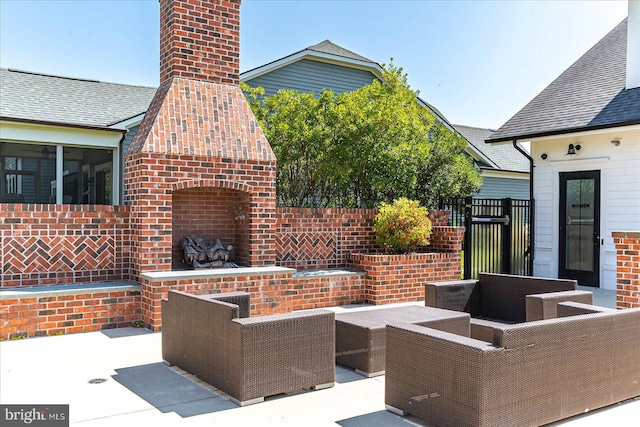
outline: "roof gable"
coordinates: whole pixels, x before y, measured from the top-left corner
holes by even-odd
[[[308,46],[307,50],[339,56],[346,58],[365,62],[369,62],[373,64],[378,64],[373,61],[369,59],[358,54],[341,47],[333,43],[329,39],[322,42],[312,46]]]
[[[381,81],[383,73],[382,67],[378,63],[335,44],[328,39],[315,45],[310,46],[300,51],[240,74],[240,81],[250,84],[252,80],[261,81],[261,77],[273,73],[277,70],[289,66],[294,63],[307,60],[324,62],[343,67],[349,67],[369,71],[376,78]],[[452,129],[451,125],[444,115],[436,108],[431,104],[418,97],[417,100],[423,106],[431,110],[448,128]],[[299,84],[291,84],[296,87],[287,87],[296,90],[302,90],[298,88]],[[328,87],[328,89],[333,89],[333,87]],[[316,87],[314,91],[319,91]]]
[[[487,142],[496,142],[514,139],[520,139],[640,123],[640,88],[625,90],[626,74],[627,19],[625,19],[588,51],[521,110],[490,136]]]
[[[382,78],[382,68],[379,64],[364,57],[341,47],[326,39],[325,41],[296,52],[284,57],[247,71],[241,73],[240,80],[245,82],[262,75],[268,73],[297,61],[307,58],[319,61],[338,63],[343,66],[364,69],[368,70],[379,78]]]

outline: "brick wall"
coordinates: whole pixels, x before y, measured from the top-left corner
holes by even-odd
[[[240,14],[240,0],[213,1],[209,0],[160,0],[160,83],[172,77],[179,77],[223,83],[238,84],[239,80]]]
[[[243,276],[216,277],[172,280],[142,278],[142,316],[145,326],[155,331],[160,330],[162,325],[160,300],[167,297],[168,290],[184,291],[197,294],[223,292],[242,291],[251,293],[251,316],[290,312],[295,310],[319,308],[364,302],[364,275],[358,274],[323,277],[307,277],[295,278],[292,271],[288,273],[270,274],[254,274]]]
[[[433,233],[430,239],[429,249],[439,251],[448,251],[461,252],[464,236],[465,227],[452,227],[446,226],[446,219],[443,225],[433,226]]]
[[[302,270],[324,268],[343,268],[347,266],[347,255],[353,252],[371,252],[377,250],[373,228],[373,219],[378,211],[373,209],[318,209],[296,208],[276,208],[275,252],[277,265]],[[461,250],[462,243],[456,230],[452,229],[434,234],[431,240],[431,247],[441,250]],[[450,212],[435,210],[429,212],[433,227],[446,227]]]
[[[440,281],[459,280],[462,274],[461,257],[461,252],[456,250],[449,250],[439,251],[398,255],[353,253],[348,255],[348,264],[350,268],[366,271],[365,291],[364,299],[374,305],[424,300],[424,283],[431,281]],[[458,227],[434,227],[434,236],[440,233],[456,235],[458,242],[450,244],[454,247],[460,245],[463,237],[463,229]]]
[[[93,290],[89,292],[63,295],[52,295],[32,297],[0,299],[0,339],[10,339],[91,331],[121,327],[129,327],[141,318],[140,291],[117,291],[111,290],[107,291]]]
[[[613,232],[612,235],[617,252],[617,308],[640,308],[640,232]]]
[[[322,209],[278,208],[276,212],[276,227],[275,232],[276,250],[276,263],[281,266],[304,270],[322,268],[346,268],[347,261],[346,257],[348,253],[355,251],[361,252],[375,249],[375,236],[372,229],[375,210],[355,209]]]
[[[34,336],[131,325],[134,321],[143,319],[146,325],[156,330],[161,326],[160,301],[170,289],[200,292],[246,291],[252,293],[252,314],[257,315],[364,302],[379,304],[423,299],[423,281],[444,280],[459,277],[461,229],[434,226],[432,253],[415,255],[420,259],[405,272],[389,272],[367,261],[377,259],[375,254],[359,254],[348,257],[349,251],[374,251],[374,239],[371,229],[374,211],[329,209],[278,209],[276,214],[264,218],[265,211],[254,209],[263,203],[261,194],[251,193],[249,187],[231,180],[180,180],[167,189],[166,184],[154,186],[169,194],[155,199],[153,189],[142,193],[140,204],[148,204],[146,211],[134,202],[131,207],[1,204],[3,219],[0,228],[2,235],[3,286],[9,289],[34,286],[45,287],[71,282],[90,287],[92,282],[105,281],[139,280],[143,285],[138,293],[77,292],[72,296],[7,299],[0,301],[3,324],[2,337]],[[229,209],[234,211],[235,245],[251,248],[249,233],[238,232],[238,223],[250,224],[252,220],[261,227],[256,232],[264,239],[271,227],[265,218],[277,223],[277,233],[309,233],[310,238],[333,232],[338,236],[341,260],[325,258],[320,262],[318,243],[308,240],[307,252],[300,256],[301,246],[290,252],[291,258],[309,267],[314,259],[317,267],[350,267],[370,270],[366,274],[325,276],[262,275],[175,281],[151,281],[138,277],[141,272],[171,270],[171,249],[174,224],[179,233],[191,229],[191,222],[195,221],[195,231],[202,231],[200,218],[192,218],[211,205],[204,222],[215,223],[217,228],[232,227]],[[153,157],[152,170],[160,174],[189,174],[189,168],[204,168],[206,177],[212,165],[200,164],[198,159],[166,161],[163,154]],[[225,171],[252,168],[256,162],[229,163]],[[149,271],[131,265],[137,262],[149,262]],[[278,245],[266,244],[260,251],[266,251]],[[25,265],[33,266],[33,271],[21,272]],[[135,170],[135,157],[127,159]],[[233,210],[238,204],[248,209]],[[137,234],[131,230],[138,221]],[[224,173],[211,175],[223,179]]]
[[[127,280],[130,278],[130,243],[129,208],[120,206],[60,205],[39,204],[0,204],[0,288],[18,287],[43,286],[74,282],[89,282]]]

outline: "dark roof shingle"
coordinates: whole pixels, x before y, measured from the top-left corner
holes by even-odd
[[[500,170],[522,172],[530,173],[530,165],[528,159],[519,152],[510,144],[499,144],[491,145],[484,142],[495,130],[491,129],[473,127],[461,125],[453,125],[456,130],[469,141],[469,143],[495,164]]]
[[[375,63],[375,62],[367,58],[339,46],[333,43],[329,40],[325,40],[317,44],[308,47],[307,50],[334,55],[366,62]]]
[[[9,69],[0,69],[0,118],[15,119],[86,126],[107,127],[146,112],[150,102],[156,92],[156,88],[136,86],[62,77]]]
[[[625,19],[573,64],[531,101],[487,139],[487,142],[494,142],[566,133],[584,130],[604,128],[636,123],[640,123],[640,88],[625,89],[626,73],[627,19]]]

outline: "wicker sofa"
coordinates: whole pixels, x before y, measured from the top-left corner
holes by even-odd
[[[319,310],[255,317],[240,317],[240,312],[248,316],[250,304],[249,294],[236,292],[210,295],[195,295],[169,290],[168,299],[162,301],[162,353],[165,363],[176,366],[194,375],[228,394],[234,402],[242,406],[263,401],[265,396],[308,389],[319,389],[333,386],[335,379],[335,338],[334,313],[327,310]]]
[[[487,273],[480,273],[478,280],[466,280],[430,283],[425,284],[425,305],[438,308],[468,312],[471,316],[471,337],[492,343],[494,326],[553,318],[557,317],[556,308],[559,302],[571,301],[589,304],[593,301],[592,292],[577,290],[577,281],[571,280]]]
[[[425,327],[403,323],[387,325],[385,400],[388,410],[404,415],[408,413],[423,419],[434,427],[483,426],[539,426],[634,397],[640,395],[640,309],[612,310],[575,302],[562,302],[557,305],[558,318],[495,327],[494,341],[490,343]]]

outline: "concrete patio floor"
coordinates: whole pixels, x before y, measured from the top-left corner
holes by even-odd
[[[235,405],[224,394],[178,370],[164,365],[161,356],[161,333],[152,333],[144,329],[126,328],[113,330],[1,342],[0,347],[0,404],[70,404],[70,425],[95,426],[295,426],[406,426],[429,426],[415,417],[401,417],[384,410],[384,377],[365,378],[346,368],[337,365],[335,386],[329,389],[268,397],[263,403],[242,407]],[[640,415],[640,398],[555,423],[551,426],[581,427],[594,426],[637,426]],[[336,306],[335,311],[367,308]],[[103,383],[91,384],[94,379],[105,379]]]

